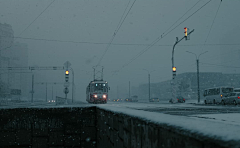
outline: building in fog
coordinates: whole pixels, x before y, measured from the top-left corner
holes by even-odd
[[[1,58],[2,60],[2,67],[28,67],[28,48],[27,44],[23,43],[15,42],[10,48],[6,50],[4,50],[3,49]],[[30,71],[16,70],[4,70],[4,71],[1,76],[2,80],[3,83],[9,85],[9,89],[20,89],[22,93],[22,96],[28,96],[29,94],[29,87],[30,83],[29,80],[31,76],[29,72]]]
[[[13,36],[14,38],[12,27],[11,25],[4,23],[5,24],[0,23],[0,50],[4,50],[10,48],[13,43],[14,39]]]

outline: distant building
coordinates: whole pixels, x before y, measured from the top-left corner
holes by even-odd
[[[28,48],[27,44],[23,43],[19,43],[17,42],[13,44],[12,47],[7,50],[4,50],[3,49],[1,59],[2,57],[2,67],[28,67]],[[5,70],[3,74],[1,76],[3,82],[7,84],[9,84],[10,89],[21,89],[23,97],[29,95],[29,77],[30,79],[29,73],[26,73],[26,71],[16,70]]]
[[[13,45],[14,37],[14,33],[12,29],[12,26],[8,24],[4,23],[5,24],[0,23],[0,50],[3,50],[8,48],[11,47],[12,43]]]

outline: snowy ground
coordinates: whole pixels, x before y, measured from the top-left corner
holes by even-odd
[[[184,129],[196,133],[221,139],[227,141],[231,140],[235,140],[240,141],[240,106],[228,105],[230,106],[216,105],[212,105],[196,104],[196,101],[183,103],[178,103],[172,104],[167,101],[155,102],[135,102],[137,103],[129,102],[110,102],[110,101],[106,104],[89,104],[86,102],[76,102],[73,104],[56,105],[55,103],[48,103],[39,101],[32,103],[30,102],[12,103],[1,105],[0,108],[4,109],[9,108],[51,108],[56,107],[60,108],[65,107],[85,107],[96,106],[102,109],[109,110],[115,112],[122,113],[141,118],[141,119],[146,120],[153,122],[162,124],[166,124],[179,127],[179,129]]]
[[[179,129],[184,129],[193,133],[199,133],[199,134],[227,141],[233,140],[240,141],[240,106],[232,106],[210,105],[199,105],[184,103],[173,104],[149,103],[127,103],[123,102],[118,103],[111,103],[104,105],[97,105],[101,108],[115,112],[122,113],[137,117],[153,122],[162,124],[166,124],[179,127]],[[180,112],[184,109],[186,109],[186,112],[190,112],[195,109],[200,111],[198,115],[198,112],[194,112],[194,115],[188,115],[188,113],[184,114],[176,115],[167,113],[164,111],[168,110],[176,112]],[[230,110],[235,113],[220,113],[221,110]],[[204,110],[212,110],[212,112],[204,112]],[[156,108],[161,110],[157,112]]]

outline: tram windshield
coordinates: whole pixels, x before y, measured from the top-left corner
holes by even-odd
[[[108,90],[107,84],[105,83],[94,83],[93,85],[94,91],[98,91],[107,92]]]

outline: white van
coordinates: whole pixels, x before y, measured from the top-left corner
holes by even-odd
[[[234,88],[233,92],[240,92],[240,88]]]
[[[215,87],[217,88],[213,88],[205,89],[204,92],[204,102],[205,104],[212,103],[212,104],[221,103],[223,99],[223,97],[227,97],[227,95],[231,93],[232,91],[233,93],[233,87]]]

